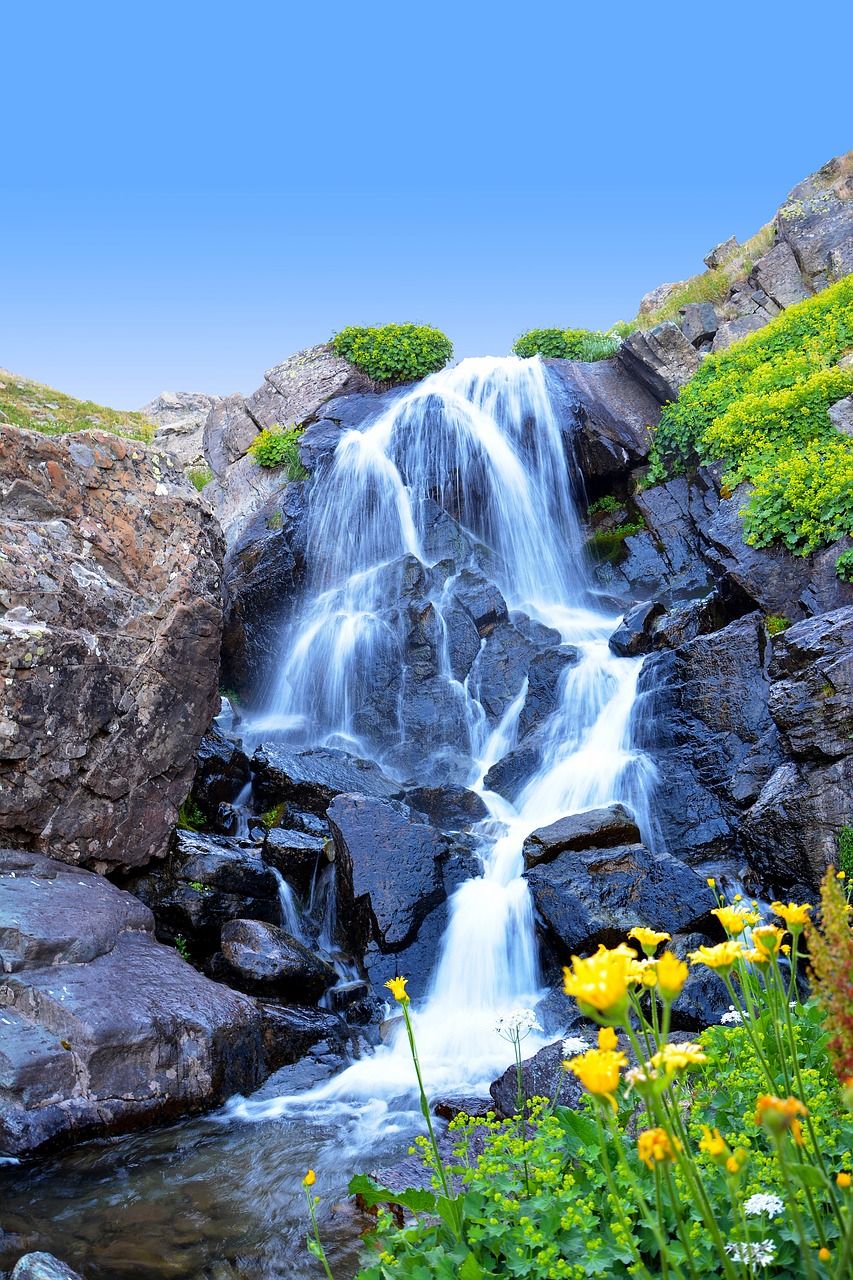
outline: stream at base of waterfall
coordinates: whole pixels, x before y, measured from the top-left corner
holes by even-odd
[[[641,659],[616,657],[607,643],[619,619],[598,608],[585,560],[578,508],[583,496],[567,437],[552,406],[547,369],[539,360],[468,359],[403,393],[377,420],[343,434],[332,462],[313,484],[310,505],[306,588],[285,632],[265,703],[238,730],[249,744],[275,740],[297,747],[334,746],[375,761],[397,778],[436,776],[451,763],[459,772],[451,779],[481,794],[489,815],[473,829],[484,874],[461,884],[449,902],[449,921],[427,995],[412,1008],[427,1093],[483,1094],[511,1060],[511,1049],[495,1030],[496,1019],[543,996],[530,892],[522,875],[522,844],[528,833],[565,815],[619,800],[632,807],[645,834],[650,828],[651,765],[631,748],[630,723]],[[340,1070],[320,1057],[277,1073],[253,1098],[233,1099],[219,1115],[99,1147],[84,1148],[43,1166],[30,1177],[29,1191],[54,1218],[52,1241],[60,1252],[62,1231],[75,1242],[71,1262],[88,1235],[90,1280],[175,1275],[269,1279],[305,1275],[303,1172],[313,1166],[326,1207],[343,1194],[350,1174],[399,1159],[422,1126],[407,1038],[400,1034]],[[552,629],[556,645],[573,646],[579,658],[565,666],[554,709],[540,731],[540,763],[513,804],[485,787],[487,771],[515,747],[527,681],[498,717],[487,715],[476,672],[456,680],[447,637],[460,566],[431,556],[430,525],[439,509],[463,531],[513,617]],[[428,733],[413,733],[408,720],[398,575],[388,570],[406,557],[421,565],[439,638],[437,680],[448,715]],[[396,713],[365,714],[365,691],[378,669],[392,669],[399,665]],[[344,1226],[326,1223],[331,1255],[341,1279],[355,1271],[355,1248]],[[282,918],[298,924],[296,908],[286,886],[281,890]],[[192,1228],[203,1224],[209,1247],[190,1257],[198,1242]],[[170,1256],[160,1267],[155,1254],[168,1236]],[[525,1057],[545,1041],[533,1036],[524,1041]]]

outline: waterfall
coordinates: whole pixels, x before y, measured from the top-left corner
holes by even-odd
[[[398,777],[424,777],[451,762],[459,772],[452,778],[480,792],[490,814],[476,829],[484,875],[461,884],[448,904],[449,921],[427,996],[413,1014],[428,1088],[482,1090],[507,1063],[507,1047],[494,1030],[495,1017],[521,1005],[532,1005],[542,996],[530,893],[522,874],[522,842],[531,831],[568,814],[615,801],[628,802],[645,822],[650,766],[631,747],[629,729],[641,659],[616,657],[607,642],[619,619],[597,609],[584,555],[578,508],[582,488],[549,393],[547,369],[538,359],[472,359],[424,380],[365,428],[344,433],[332,464],[314,486],[309,519],[309,578],[301,608],[284,639],[281,665],[254,733],[273,733],[296,745],[336,745],[376,760]],[[540,763],[514,804],[486,789],[487,770],[515,746],[528,683],[524,679],[497,721],[483,709],[487,691],[473,670],[459,680],[449,640],[462,565],[478,567],[499,589],[518,625],[551,628],[553,645],[575,647],[578,661],[566,665],[555,708],[539,733]],[[232,1103],[231,1114],[259,1119],[321,1104],[362,1116],[412,1091],[408,1046],[397,1038],[308,1095]],[[428,671],[430,695],[442,708],[436,724],[413,734],[406,704],[412,678],[404,644],[412,621],[400,601],[424,599],[436,657]],[[458,550],[449,556],[443,527]]]

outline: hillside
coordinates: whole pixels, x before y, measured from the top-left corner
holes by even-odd
[[[95,428],[151,443],[154,433],[154,426],[143,413],[117,410],[88,401],[83,401],[49,387],[0,368],[0,423],[56,435]]]

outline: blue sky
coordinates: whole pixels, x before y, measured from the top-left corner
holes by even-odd
[[[849,91],[850,6],[819,1],[786,20],[783,11],[748,3],[680,4],[458,3],[193,3],[46,3],[4,6],[3,160],[0,164],[0,364],[74,394],[127,409],[164,390],[252,391],[268,367],[347,324],[415,320],[439,325],[452,337],[458,356],[506,352],[520,331],[540,324],[602,326],[633,315],[644,291],[702,269],[702,254],[732,233],[744,239],[771,216],[791,186],[832,156],[853,146],[853,111]]]

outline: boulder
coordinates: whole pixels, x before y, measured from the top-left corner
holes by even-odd
[[[453,599],[468,615],[481,638],[488,637],[497,625],[508,620],[508,612],[506,603],[497,587],[482,574],[473,569],[463,568],[453,584]]]
[[[768,709],[770,647],[761,615],[756,612],[738,619],[720,631],[696,637],[674,651],[657,652],[647,658],[639,678],[633,729],[635,746],[648,753],[662,780],[653,795],[652,806],[663,846],[691,862],[735,849],[742,810],[751,804],[782,759],[778,733]]]
[[[851,734],[851,709],[853,705],[853,605],[799,623],[774,638],[770,674],[773,681],[768,700],[770,713],[782,734],[786,750],[797,760],[832,760],[853,754],[853,738]]]
[[[734,319],[721,322],[714,337],[711,347],[712,355],[726,349],[734,343],[763,327],[768,323],[770,316],[765,313],[756,312],[738,315]]]
[[[157,426],[153,444],[159,452],[168,454],[183,468],[203,466],[205,462],[203,443],[205,422],[212,409],[220,403],[220,397],[197,393],[184,393],[164,392],[139,410]]]
[[[664,605],[658,601],[648,601],[636,605],[626,613],[622,621],[609,639],[609,648],[619,656],[637,656],[648,652],[652,649],[654,641],[654,624],[666,611]]]
[[[634,814],[621,804],[616,803],[605,807],[589,810],[564,817],[546,827],[534,831],[525,839],[523,849],[524,865],[527,870],[544,863],[552,862],[563,852],[611,848],[640,841],[640,833]]]
[[[338,795],[327,811],[336,849],[339,918],[354,942],[372,935],[382,951],[398,951],[410,943],[425,917],[440,904],[445,895],[441,874],[441,860],[448,854],[448,840],[403,803],[364,795]]]
[[[672,1006],[671,1025],[675,1030],[696,1032],[719,1023],[724,1013],[728,1011],[731,1001],[722,979],[712,970],[702,965],[696,966],[690,965],[688,977],[680,994]],[[689,953],[704,945],[710,945],[720,940],[716,934],[712,937],[699,933],[675,935],[666,948],[687,963]]]
[[[329,836],[277,827],[269,830],[264,841],[263,856],[265,861],[279,870],[288,880],[307,888],[318,871],[328,860],[331,842]]]
[[[78,1272],[74,1271],[66,1264],[49,1253],[38,1251],[29,1253],[19,1259],[11,1274],[10,1280],[83,1280]]]
[[[482,799],[477,793],[466,788],[449,784],[436,787],[417,787],[407,792],[406,801],[416,811],[425,815],[432,824],[443,830],[458,831],[467,828],[488,816],[488,810]]]
[[[566,672],[580,661],[580,650],[570,644],[551,648],[537,654],[531,662],[527,672],[528,685],[524,704],[519,716],[518,727],[519,739],[524,739],[527,734],[541,726],[559,705]]]
[[[639,315],[650,315],[660,310],[676,291],[684,287],[685,281],[663,283],[650,291],[642,297],[639,307]]]
[[[699,368],[699,357],[690,342],[674,322],[666,321],[647,331],[636,330],[623,342],[617,357],[627,371],[643,385],[660,404],[676,400],[681,388]]]
[[[125,885],[153,911],[159,937],[170,942],[183,937],[196,955],[208,955],[217,947],[222,926],[231,919],[248,918],[278,923],[280,916],[278,885],[272,872],[263,862],[259,849],[247,840],[181,830],[174,833],[171,853],[157,867],[128,878]]]
[[[719,327],[719,321],[713,304],[708,302],[686,304],[679,312],[683,316],[681,325],[683,336],[695,347],[700,347],[704,343],[712,341]]]
[[[545,360],[552,385],[558,394],[556,402],[570,448],[585,479],[599,482],[621,476],[647,459],[650,445],[650,431],[660,419],[660,404],[643,383],[633,376],[617,358],[590,363],[552,359]]]
[[[565,1056],[562,1046],[562,1039],[541,1049],[533,1056],[522,1061],[521,1089],[525,1100],[536,1098],[545,1098],[557,1105],[580,1109],[584,1089],[576,1075],[561,1068]],[[518,1113],[518,1077],[516,1067],[514,1063],[488,1087],[497,1117],[502,1119],[513,1117]]]
[[[223,733],[214,725],[202,739],[196,757],[197,764],[191,799],[209,822],[214,823],[217,819],[220,804],[233,801],[251,779],[251,771],[249,761],[239,742]]]
[[[401,785],[383,773],[378,765],[340,750],[328,748],[290,750],[268,742],[258,748],[253,757],[254,793],[262,808],[270,808],[284,801],[290,801],[314,813],[323,814],[336,796],[345,793],[354,793],[379,799],[400,799],[404,793]]]
[[[335,969],[300,942],[275,925],[254,920],[235,919],[224,924],[221,935],[221,963],[214,962],[215,976],[223,976],[229,984],[251,994],[279,996],[293,1003],[316,1004],[337,981]]]
[[[252,1000],[204,978],[172,949],[153,941],[153,918],[140,902],[93,874],[35,854],[0,851],[0,946],[4,958],[0,981],[0,1070],[4,1085],[0,1102],[0,1150],[18,1156],[169,1120],[219,1103],[232,1093],[253,1090],[263,1077],[260,1013]]]
[[[45,850],[61,860],[102,870],[139,866],[164,853],[181,804],[190,789],[199,742],[218,708],[221,542],[213,515],[182,473],[155,450],[109,433],[89,432],[53,437],[3,426],[0,433],[0,527],[0,601],[5,683],[3,715],[0,719],[0,828],[10,842]]]
[[[680,647],[699,635],[707,634],[722,628],[727,623],[726,611],[719,591],[713,590],[704,598],[675,605],[668,612],[657,618],[652,627],[652,647],[656,649]]]
[[[468,686],[470,693],[479,701],[491,725],[497,724],[521,692],[537,647],[517,628],[507,621],[497,625],[490,631],[487,639],[471,668]]]
[[[543,744],[540,735],[533,731],[522,744],[505,755],[489,769],[484,778],[484,787],[502,796],[515,804],[530,779],[543,759]]]
[[[703,259],[706,266],[712,270],[718,269],[726,264],[736,254],[739,247],[736,236],[732,236],[713,248]]]
[[[853,272],[853,183],[849,152],[844,156],[836,157],[792,190],[776,217],[777,234],[790,248],[810,290],[815,292]]]
[[[847,755],[827,764],[812,762],[785,762],[776,769],[762,789],[755,803],[741,821],[740,833],[751,864],[764,879],[776,885],[806,884],[814,893],[827,867],[838,861],[838,836],[843,826],[853,826],[853,757]]]
[[[779,307],[783,309],[802,301],[811,294],[806,287],[797,260],[791,247],[785,240],[779,240],[769,252],[757,261],[750,275],[750,281],[755,287],[764,291]]]
[[[589,952],[599,944],[612,945],[622,940],[632,927],[642,926],[673,933],[695,929],[707,917],[711,904],[705,880],[680,861],[666,854],[654,857],[644,845],[635,842],[601,849],[565,850],[547,862],[541,862],[524,873],[531,891],[538,919],[557,955],[565,961],[572,955]]]
[[[264,1067],[268,1074],[284,1066],[298,1062],[316,1045],[318,1053],[326,1045],[340,1053],[345,1047],[349,1034],[346,1024],[334,1012],[297,1005],[286,1005],[259,998],[257,1002],[262,1021]]]
[[[840,432],[848,436],[853,436],[853,394],[837,402],[828,408],[828,415],[833,426]]]

